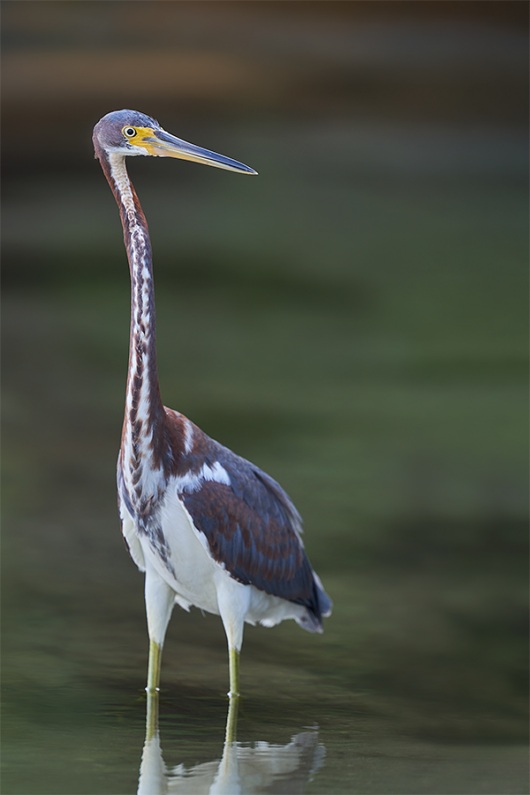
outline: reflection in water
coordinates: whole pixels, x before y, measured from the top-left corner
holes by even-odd
[[[146,735],[139,775],[138,795],[168,795],[180,793],[190,795],[227,795],[254,794],[276,791],[295,793],[302,793],[306,785],[323,764],[325,748],[318,740],[318,733],[314,731],[303,732],[293,736],[290,743],[283,745],[275,745],[262,741],[247,746],[236,741],[238,699],[231,699],[228,711],[225,738],[222,757],[187,769],[181,764],[168,769],[163,760],[160,744],[158,724],[158,694],[148,694],[146,725]]]

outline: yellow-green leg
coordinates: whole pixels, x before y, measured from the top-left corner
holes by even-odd
[[[239,698],[240,693],[239,684],[239,668],[240,654],[243,638],[244,620],[250,604],[250,592],[247,587],[228,578],[224,574],[217,584],[217,596],[219,612],[225,630],[229,655],[229,676],[230,688],[228,694],[230,699]]]
[[[240,654],[238,650],[230,646],[229,653],[229,666],[230,688],[228,695],[230,699],[239,698],[239,666]]]
[[[151,693],[159,690],[162,646],[154,641],[150,639],[147,685],[146,690]]]
[[[162,650],[167,627],[174,604],[175,596],[174,592],[171,588],[158,574],[154,569],[148,567],[146,571],[145,584],[145,597],[149,644],[149,656],[147,682],[147,691],[157,691],[160,683],[160,673]]]

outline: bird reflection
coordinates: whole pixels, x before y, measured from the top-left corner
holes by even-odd
[[[158,725],[158,693],[148,693],[146,727],[146,735],[139,775],[138,795],[256,795],[273,792],[303,793],[306,785],[323,765],[326,750],[318,740],[318,733],[314,731],[303,732],[293,736],[290,743],[283,745],[271,744],[263,741],[252,744],[240,744],[236,739],[238,699],[230,699],[222,758],[187,768],[182,764],[169,768],[165,766],[160,745]]]

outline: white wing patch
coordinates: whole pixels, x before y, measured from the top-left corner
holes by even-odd
[[[202,468],[204,472],[204,479],[218,482],[227,485],[231,485],[230,477],[229,477],[228,473],[221,464],[217,460],[212,467],[205,464]]]
[[[212,465],[204,464],[197,473],[189,472],[182,476],[175,478],[178,491],[183,491],[188,493],[192,493],[199,490],[205,481],[212,481],[231,486],[230,478],[228,473],[220,463],[216,460]]]

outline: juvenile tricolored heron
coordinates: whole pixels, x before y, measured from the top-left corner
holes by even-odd
[[[119,207],[130,270],[132,298],[128,373],[125,412],[117,474],[119,506],[123,533],[134,562],[145,575],[145,598],[149,639],[148,690],[158,689],[162,647],[174,603],[189,611],[190,605],[221,616],[228,642],[231,697],[239,694],[239,660],[244,622],[272,626],[290,617],[309,632],[322,632],[322,617],[331,614],[331,603],[305,553],[301,537],[301,517],[288,496],[273,478],[209,437],[182,414],[162,406],[156,365],[155,310],[151,248],[147,223],[124,162],[127,156],[154,156],[179,158],[241,173],[256,174],[254,170],[237,161],[183,141],[164,131],[154,119],[130,109],[108,113],[95,125],[93,137],[95,152]]]

